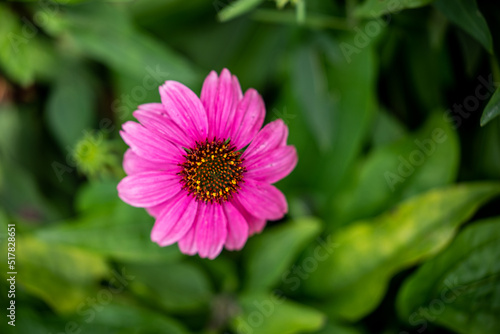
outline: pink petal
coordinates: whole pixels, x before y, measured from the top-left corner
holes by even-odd
[[[166,112],[164,107],[163,104],[159,103],[147,103],[138,106],[138,109],[141,110],[155,114],[166,115]]]
[[[242,214],[248,226],[248,235],[252,235],[256,233],[260,233],[264,228],[266,224],[266,220],[261,218],[258,218],[250,214],[239,202],[237,198],[233,198],[232,201],[233,206]]]
[[[200,257],[205,258],[213,259],[221,252],[227,236],[227,220],[221,205],[217,204],[204,204],[207,206],[205,215],[199,215],[196,225],[195,243]]]
[[[164,163],[154,162],[147,160],[139,156],[132,151],[132,149],[128,149],[124,154],[123,163],[123,167],[125,171],[128,175],[140,173],[150,171],[167,171],[175,174],[180,171],[180,167],[176,165],[168,163]]]
[[[228,138],[228,129],[230,128],[237,109],[238,102],[242,95],[240,86],[238,81],[227,69],[223,69],[218,79],[216,72],[212,71],[207,77],[204,82],[201,94],[201,100],[207,113],[209,126],[209,138],[216,137],[220,139],[224,139]]]
[[[140,207],[151,207],[159,204],[169,199],[181,190],[180,178],[178,175],[159,171],[151,171],[130,175],[121,180],[117,187],[119,197],[125,202],[133,206]]]
[[[162,247],[172,244],[184,237],[195,221],[198,207],[198,202],[193,197],[187,196],[186,191],[181,191],[172,200],[167,203],[157,219],[151,233],[151,240],[158,243]]]
[[[246,179],[242,186],[242,188],[238,194],[238,200],[247,211],[252,215],[258,218],[269,220],[277,220],[283,218],[288,209],[285,197],[276,187],[266,183],[250,179]]]
[[[279,147],[286,145],[286,141],[288,136],[288,129],[284,122],[280,119],[274,121],[269,123],[261,130],[250,144],[243,154],[243,158],[247,160],[254,158],[267,153]]]
[[[122,125],[124,131],[120,131],[120,134],[124,140],[136,154],[145,159],[153,162],[168,163],[176,164],[180,162],[184,153],[184,151],[178,146],[161,137],[160,135],[145,128],[136,122],[128,121]]]
[[[162,203],[152,207],[145,208],[145,209],[148,213],[150,215],[155,218],[156,218],[160,215],[164,208],[165,208],[166,204],[165,202]]]
[[[229,134],[234,145],[239,149],[245,147],[256,135],[264,122],[265,114],[265,106],[262,98],[255,89],[248,89],[238,105],[236,115],[229,130]]]
[[[170,119],[164,114],[156,113],[149,110],[139,109],[133,113],[134,117],[139,120],[140,123],[148,129],[155,132],[159,134],[166,139],[183,147],[191,147],[194,143],[194,139],[190,138],[186,135],[185,131],[178,127],[178,125]]]
[[[160,87],[160,92],[162,103],[168,116],[182,129],[192,138],[195,140],[201,141],[206,139],[208,134],[208,122],[206,112],[200,100],[195,93],[181,83],[174,81],[166,81],[165,84]]]
[[[298,159],[297,153],[295,147],[291,146],[286,146],[278,148],[265,155],[261,155],[255,158],[251,157],[245,161],[245,166],[247,170],[245,177],[269,183],[274,183],[286,177],[296,166]]]
[[[247,223],[244,217],[240,211],[233,206],[229,201],[224,204],[224,209],[227,219],[227,238],[225,244],[226,249],[231,250],[238,250],[242,248],[246,242],[248,238],[248,232],[249,228]]]
[[[207,205],[202,204],[198,205],[198,209],[197,216],[194,222],[186,234],[178,241],[178,245],[181,252],[188,255],[195,255],[198,251],[197,244],[195,243],[196,227],[198,221],[204,219],[205,215],[206,215]]]

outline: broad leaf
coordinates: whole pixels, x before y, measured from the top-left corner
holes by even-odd
[[[376,18],[386,14],[395,14],[399,13],[402,9],[416,8],[424,6],[432,2],[434,0],[415,0],[405,1],[383,0],[365,0],[354,12],[355,16],[359,17],[368,18]]]
[[[419,270],[406,280],[398,295],[397,308],[402,319],[409,321],[411,325],[418,326],[417,331],[425,328],[428,321],[443,325],[458,333],[468,334],[472,333],[493,334],[500,332],[500,321],[497,316],[500,312],[500,216],[487,220],[476,222],[460,233],[450,246],[437,256],[423,265]]]
[[[496,117],[500,115],[500,87],[498,87],[491,98],[490,99],[484,110],[480,121],[480,126],[484,126],[489,122]]]
[[[41,36],[39,29],[34,24],[27,20],[21,21],[13,11],[3,4],[0,4],[0,43],[0,67],[5,74],[13,81],[23,86],[27,86],[33,83],[36,76],[51,75],[55,72],[55,68],[56,64],[52,48]]]
[[[369,130],[369,126],[376,109],[374,93],[375,89],[375,69],[377,64],[372,44],[366,45],[359,53],[351,54],[346,53],[344,48],[346,44],[352,42],[353,35],[348,35],[338,42],[321,37],[320,42],[327,57],[327,74],[334,103],[332,111],[333,115],[333,140],[331,149],[325,157],[322,164],[321,175],[315,176],[323,181],[320,185],[329,196],[334,196],[355,158],[360,151],[364,138]]]
[[[325,321],[324,315],[320,312],[310,307],[286,300],[284,297],[276,294],[254,294],[241,297],[239,301],[243,312],[234,320],[233,327],[236,333],[283,334],[305,333],[320,329],[323,325]]]
[[[355,180],[340,195],[334,198],[334,219],[336,228],[357,219],[367,218],[380,213],[402,200],[436,187],[447,185],[455,180],[458,171],[459,157],[459,147],[457,135],[451,124],[443,120],[442,113],[434,113],[417,133],[410,134],[396,142],[372,150],[362,164],[359,170],[355,175]]]
[[[263,2],[263,0],[237,0],[228,4],[221,9],[218,14],[219,21],[227,21],[244,14],[249,11],[255,8]]]
[[[394,209],[370,220],[360,221],[337,232],[330,238],[338,246],[328,259],[320,263],[317,270],[312,272],[304,284],[307,291],[314,296],[327,299],[324,306],[330,316],[339,316],[348,320],[356,321],[374,309],[383,297],[390,279],[394,274],[437,253],[451,241],[459,226],[469,218],[481,204],[500,193],[500,184],[482,183],[452,186],[427,192],[404,202]]]
[[[20,274],[16,276],[19,285],[24,286],[28,292],[41,298],[57,311],[61,313],[74,313],[89,295],[96,294],[99,281],[109,275],[108,266],[102,257],[77,248],[64,246],[59,244],[41,241],[33,237],[17,237],[16,248],[16,271]],[[7,245],[3,243],[3,248],[6,249]]]
[[[118,202],[113,210],[95,213],[89,213],[78,220],[43,229],[37,231],[38,237],[49,242],[55,242],[74,246],[118,260],[129,261],[142,261],[146,262],[169,261],[179,258],[180,253],[176,245],[161,248],[150,240],[150,232],[155,220],[143,209],[131,207],[124,203]]]
[[[170,312],[179,313],[190,312],[207,306],[213,293],[205,273],[197,266],[187,263],[176,263],[174,264],[153,265],[143,264],[129,264],[125,266],[135,278],[131,284],[131,289],[138,295],[146,300],[155,301],[161,307]]]
[[[267,228],[263,234],[251,238],[245,250],[248,255],[246,266],[247,277],[246,286],[247,290],[258,290],[262,291],[274,286],[280,279],[284,271],[290,267],[298,255],[314,237],[320,233],[321,225],[318,220],[311,218],[303,218],[272,228]]]
[[[478,8],[475,0],[436,0],[434,4],[448,19],[479,41],[488,52],[493,53],[492,37],[486,21]]]
[[[114,70],[125,74],[135,79],[136,83],[135,89],[128,94],[127,101],[143,95],[145,90],[156,90],[159,84],[168,79],[180,81],[189,86],[195,82],[197,78],[193,68],[185,59],[163,44],[144,33],[137,31],[125,12],[109,4],[92,2],[75,7],[68,7],[63,15],[53,16],[43,27],[51,34],[68,40],[82,52],[91,57],[104,63]],[[127,50],[121,53],[120,50]]]
[[[63,64],[60,68],[59,74],[53,87],[47,104],[46,119],[50,129],[62,148],[66,151],[71,151],[79,139],[84,136],[86,130],[92,128],[93,122],[97,88],[96,84],[82,66],[74,64]]]

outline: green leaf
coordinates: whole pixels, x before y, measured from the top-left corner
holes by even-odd
[[[238,0],[229,4],[220,10],[218,14],[218,19],[223,22],[233,19],[248,12],[253,9],[260,5],[264,0]]]
[[[416,8],[424,6],[432,2],[434,0],[415,0],[405,1],[383,0],[367,0],[364,2],[355,9],[354,14],[356,17],[365,18],[376,18],[386,14],[395,14],[399,13],[402,9]]]
[[[469,333],[494,334],[500,332],[500,321],[497,316],[500,312],[500,263],[500,217],[476,222],[462,231],[449,247],[432,259],[428,261],[415,273],[406,280],[398,295],[397,306],[401,318],[421,327],[429,321],[445,326],[458,333],[471,334]]]
[[[33,237],[22,237],[18,235],[16,245],[16,270],[19,274],[15,278],[30,293],[41,298],[57,311],[61,313],[70,313],[75,312],[77,307],[90,295],[96,292],[99,280],[108,275],[109,269],[103,258],[97,255],[73,247],[69,247],[51,242],[45,242]],[[2,248],[6,249],[7,245],[5,243]]]
[[[207,306],[212,296],[212,289],[205,274],[199,267],[189,263],[177,263],[157,265],[157,264],[152,265],[142,264],[128,264],[127,268],[135,278],[130,286],[135,293],[145,299],[156,303],[161,307],[170,312],[181,313],[194,311]]]
[[[486,126],[477,134],[470,158],[468,156],[466,159],[473,161],[474,171],[475,169],[479,173],[493,179],[500,179],[500,118],[496,118]]]
[[[404,125],[395,117],[387,111],[382,109],[377,112],[374,121],[372,133],[372,143],[375,148],[387,145],[392,143],[400,139],[404,138],[407,133]]]
[[[329,95],[325,70],[320,60],[320,55],[318,51],[310,47],[302,47],[294,54],[292,76],[291,80],[295,94],[304,111],[305,119],[309,127],[312,134],[316,137],[317,145],[324,151],[330,148],[332,140],[333,122],[333,100]]]
[[[118,260],[154,262],[160,261],[171,261],[179,258],[180,253],[176,245],[162,248],[150,240],[150,232],[154,223],[154,219],[148,215],[144,209],[135,208],[116,200],[113,210],[95,213],[91,212],[76,221],[67,222],[36,231],[38,237],[48,242],[55,242],[73,246]]]
[[[321,328],[325,321],[324,315],[320,312],[310,307],[286,300],[281,296],[273,294],[254,294],[241,297],[239,301],[242,308],[242,314],[238,315],[233,324],[233,328],[237,333],[282,334],[286,334],[303,333],[317,330]]]
[[[333,213],[336,228],[357,219],[371,217],[382,212],[402,200],[431,189],[435,187],[447,185],[455,180],[458,171],[459,159],[459,145],[457,135],[450,123],[443,120],[442,114],[437,112],[430,117],[421,129],[414,134],[410,134],[398,141],[371,151],[355,175],[355,179],[340,195],[335,197],[333,204],[335,209]]]
[[[320,175],[315,175],[315,179],[321,180],[320,186],[332,199],[358,153],[360,152],[364,138],[369,130],[369,126],[376,109],[374,92],[376,91],[375,80],[375,70],[377,66],[373,44],[369,44],[358,53],[349,55],[345,53],[343,47],[353,41],[354,35],[349,34],[339,41],[332,40],[325,38],[319,38],[322,48],[327,56],[327,76],[334,103],[333,110],[333,140],[331,148],[322,160]]]
[[[80,212],[85,212],[96,211],[112,207],[115,207],[118,202],[118,198],[117,189],[118,181],[114,180],[104,180],[99,182],[92,182],[84,184],[80,187],[76,197],[75,203],[76,209]]]
[[[81,333],[130,333],[132,328],[137,328],[148,329],[139,333],[157,333],[180,334],[187,334],[189,333],[179,322],[164,314],[158,313],[148,309],[143,309],[133,305],[125,305],[114,303],[105,306],[98,312],[94,312],[95,317],[91,322],[82,322]]]
[[[5,158],[0,154],[1,159],[0,164],[0,206],[6,210],[6,212],[23,221],[47,222],[58,218],[58,212],[53,208],[52,204],[45,198],[40,190],[39,185],[33,174],[11,159]]]
[[[496,117],[500,115],[500,87],[497,87],[497,88],[493,95],[490,99],[484,110],[480,121],[480,126],[484,126],[489,122]]]
[[[321,224],[317,219],[311,218],[303,218],[272,228],[266,229],[265,233],[251,238],[245,250],[247,255],[246,268],[247,276],[246,289],[252,291],[257,290],[262,291],[274,286],[279,280],[286,269],[289,268],[298,255],[306,246],[310,241],[320,233],[321,228]]]
[[[447,18],[480,42],[487,51],[493,54],[493,50],[492,37],[486,21],[478,8],[475,0],[436,0],[434,3],[435,7],[441,11]]]
[[[136,80],[135,90],[128,92],[128,99],[135,100],[134,96],[142,96],[145,91],[157,90],[159,85],[166,80],[177,80],[189,86],[198,81],[198,76],[189,62],[162,43],[144,33],[137,30],[124,11],[115,6],[100,2],[92,2],[73,7],[68,7],[63,14],[51,17],[44,27],[49,33],[64,40],[76,50],[104,63],[117,72],[123,73]]]
[[[383,297],[390,279],[396,273],[437,253],[449,243],[460,225],[473,215],[479,206],[500,192],[500,184],[490,183],[474,183],[447,187],[430,191],[406,201],[394,209],[372,219],[358,222],[339,231],[330,238],[338,246],[328,259],[320,263],[317,270],[312,272],[304,284],[307,291],[314,296],[328,299],[324,306],[330,316],[344,318],[351,321],[358,320],[376,307]]]
[[[54,73],[56,64],[52,47],[45,40],[40,38],[40,30],[27,20],[21,25],[19,21],[21,21],[10,9],[2,4],[0,4],[0,16],[2,19],[0,22],[0,67],[10,79],[23,86],[28,86],[34,82],[36,76],[41,76]]]
[[[63,64],[60,69],[59,75],[51,92],[47,105],[46,119],[50,129],[63,149],[71,150],[77,142],[84,134],[86,130],[92,127],[94,117],[97,88],[88,73],[81,66],[74,64]]]
[[[355,327],[350,326],[342,325],[329,321],[320,331],[314,333],[317,334],[362,334],[363,332]]]

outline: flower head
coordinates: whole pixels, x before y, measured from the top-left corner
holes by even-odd
[[[205,79],[200,98],[187,87],[176,81],[167,81],[160,87],[161,103],[142,104],[133,116],[141,123],[125,122],[121,136],[131,148],[125,153],[123,165],[127,175],[118,185],[118,192],[121,199],[132,206],[144,207],[156,220],[150,237],[162,247],[178,242],[181,252],[192,255],[197,253],[202,257],[215,258],[224,247],[229,250],[237,250],[243,247],[249,235],[262,231],[267,221],[281,219],[287,211],[287,203],[283,194],[272,184],[287,176],[298,162],[295,148],[286,144],[288,129],[282,120],[273,121],[261,129],[266,114],[262,97],[253,89],[248,89],[243,96],[238,79],[225,68],[219,76],[213,70]]]

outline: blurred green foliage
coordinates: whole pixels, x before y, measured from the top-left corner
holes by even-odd
[[[470,0],[282,0],[56,1],[34,0],[0,2],[0,248],[8,253],[7,224],[16,224],[16,327],[8,326],[6,316],[0,323],[1,333],[270,333],[360,334],[365,333],[499,333],[500,293],[499,215],[500,161],[500,69],[497,55],[500,51],[500,4]],[[164,80],[178,80],[199,93],[205,74],[226,67],[237,75],[243,88],[254,87],[265,97],[268,122],[281,117],[290,128],[289,142],[298,149],[299,163],[293,174],[278,184],[288,198],[290,211],[284,220],[270,223],[262,233],[251,237],[242,252],[224,252],[214,261],[181,255],[176,245],[160,248],[148,238],[154,221],[144,210],[131,207],[117,199],[116,184],[125,175],[119,164],[126,148],[117,132],[139,104],[159,101],[158,87]],[[9,270],[5,255],[0,280],[2,308],[8,306]]]

